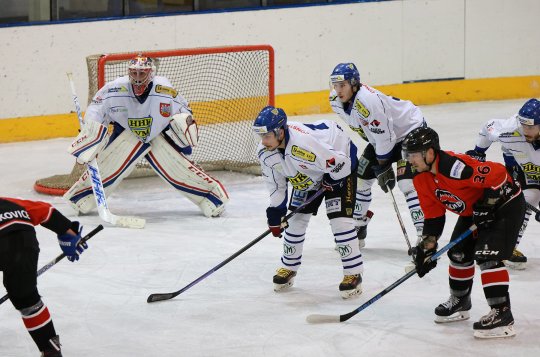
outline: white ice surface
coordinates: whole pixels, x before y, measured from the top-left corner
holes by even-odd
[[[442,325],[433,323],[433,308],[448,298],[447,259],[445,255],[436,269],[423,278],[413,277],[348,321],[340,324],[310,325],[304,319],[311,313],[340,315],[352,311],[402,276],[408,259],[405,242],[389,197],[374,185],[372,209],[375,215],[369,226],[364,254],[365,264],[363,295],[347,301],[341,300],[337,287],[343,275],[327,219],[323,211],[311,221],[307,234],[302,265],[293,288],[283,293],[272,292],[272,277],[279,264],[281,241],[272,237],[266,238],[210,276],[173,300],[149,304],[145,300],[150,293],[175,291],[185,286],[236,252],[266,230],[265,213],[267,194],[260,177],[221,172],[216,173],[230,193],[231,201],[223,218],[206,219],[197,208],[156,177],[125,181],[108,200],[114,214],[147,217],[147,226],[143,231],[109,227],[89,241],[90,248],[77,263],[62,261],[39,278],[39,290],[50,310],[66,356],[311,356],[529,356],[540,356],[540,285],[538,276],[540,271],[540,224],[532,219],[519,248],[530,258],[525,271],[510,271],[511,281],[510,290],[517,334],[515,338],[489,341],[475,340],[472,335],[472,323],[489,311],[483,295],[478,270],[473,289],[471,320]],[[1,164],[0,195],[49,201],[72,220],[77,218],[61,198],[36,194],[32,188],[35,179],[70,171],[73,161],[65,151],[70,139],[0,145]],[[463,151],[473,147],[481,124],[491,118],[505,118],[515,113],[526,100],[422,106],[427,121],[440,133],[443,149]],[[0,306],[0,357],[39,355],[18,314],[9,301]],[[53,233],[38,227],[38,237],[41,245],[40,266],[61,253]],[[396,189],[396,198],[411,239],[416,239],[402,194]],[[88,231],[101,222],[96,214],[79,218]],[[457,216],[449,213],[442,244],[446,244]],[[500,148],[495,144],[488,153],[488,159],[501,161]],[[332,114],[313,116],[306,119],[331,118]]]

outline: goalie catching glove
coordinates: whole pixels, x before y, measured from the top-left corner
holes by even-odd
[[[170,128],[167,132],[177,145],[183,148],[188,146],[193,147],[197,146],[198,140],[198,127],[196,123],[191,114],[185,113],[180,113],[173,115],[170,121]]]
[[[79,134],[68,149],[68,151],[71,155],[75,156],[78,163],[82,164],[86,164],[95,158],[107,143],[106,137],[108,132],[107,127],[93,120],[88,120],[83,125]]]

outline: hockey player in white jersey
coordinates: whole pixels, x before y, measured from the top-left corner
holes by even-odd
[[[106,194],[110,193],[134,169],[137,162],[144,156],[158,175],[199,207],[204,215],[208,217],[220,216],[229,198],[224,188],[220,182],[207,174],[190,159],[192,148],[196,146],[198,141],[198,128],[187,102],[172,86],[167,78],[154,75],[155,67],[152,59],[140,54],[129,61],[128,75],[106,83],[95,95],[85,114],[84,123],[79,134],[68,150],[82,165],[97,157]],[[93,209],[96,205],[89,176],[86,172],[67,192],[64,196],[79,213],[86,213]],[[110,137],[107,128],[111,122],[115,127]]]
[[[540,200],[540,101],[534,98],[527,101],[522,107],[517,114],[507,119],[495,119],[487,121],[480,130],[475,149],[467,151],[467,154],[481,161],[485,161],[486,152],[493,142],[500,142],[506,167],[509,172],[521,185],[526,201],[534,207],[538,207]],[[527,209],[524,221],[512,257],[505,262],[508,266],[518,270],[525,269],[527,258],[517,248],[526,228],[532,213],[531,209]],[[534,217],[540,222],[540,213]]]
[[[280,237],[283,231],[283,254],[281,258],[281,266],[273,278],[274,290],[278,291],[291,286],[300,266],[306,231],[311,216],[315,215],[324,197],[326,204],[326,211],[342,263],[344,277],[339,287],[342,297],[347,298],[361,293],[363,265],[362,255],[358,247],[353,214],[355,200],[357,157],[357,149],[339,125],[332,121],[319,121],[312,124],[304,124],[296,122],[287,122],[286,114],[282,109],[269,106],[263,109],[254,122],[253,131],[261,137],[261,143],[258,147],[258,157],[261,164],[262,174],[270,193],[270,204],[266,211],[269,228],[274,236]],[[287,214],[288,182],[293,186],[288,209],[292,210],[300,206],[322,186],[327,190],[288,220],[286,228],[281,220]]]
[[[358,183],[355,215],[360,246],[364,246],[363,239],[367,236],[366,228],[372,214],[369,208],[372,199],[371,188],[376,178],[384,193],[395,187],[396,177],[392,168],[392,163],[397,162],[397,176],[398,186],[405,196],[412,220],[417,231],[417,235],[421,235],[424,215],[420,207],[417,194],[412,182],[414,173],[409,163],[401,158],[401,142],[409,132],[418,127],[426,125],[423,115],[420,109],[411,102],[388,96],[383,93],[360,82],[360,75],[354,63],[340,63],[334,69],[330,77],[330,81],[333,88],[330,94],[330,102],[333,110],[359,135],[365,140],[369,142],[359,160],[358,171]]]

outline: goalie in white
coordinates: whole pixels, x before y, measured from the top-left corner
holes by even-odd
[[[207,174],[189,158],[198,141],[198,128],[187,102],[172,86],[167,78],[154,75],[155,69],[152,59],[139,54],[129,62],[128,75],[107,83],[97,92],[87,109],[81,131],[68,150],[82,165],[97,157],[105,190],[109,194],[131,173],[140,159],[144,156],[158,175],[198,206],[206,217],[219,216],[224,210],[225,204],[229,199],[226,191],[220,182]],[[63,195],[79,213],[87,213],[96,207],[89,175],[85,172],[77,182]],[[107,127],[111,123],[115,126],[112,134],[108,136]]]

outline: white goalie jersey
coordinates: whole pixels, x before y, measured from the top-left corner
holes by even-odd
[[[280,206],[287,198],[287,182],[290,182],[294,189],[302,191],[316,190],[320,187],[324,173],[328,173],[333,180],[340,180],[351,174],[353,166],[356,166],[356,153],[357,149],[339,125],[332,121],[318,121],[312,124],[304,124],[297,122],[288,122],[285,136],[286,146],[284,151],[280,149],[269,151],[260,143],[257,150],[262,170],[262,174],[270,193],[270,206],[275,207]]]
[[[172,86],[166,78],[156,75],[153,80],[153,85],[145,101],[140,103],[134,93],[128,76],[124,76],[108,83],[97,92],[87,110],[85,114],[85,122],[91,120],[106,126],[111,122],[115,122],[127,130],[131,131],[141,142],[148,143],[167,128],[172,117],[178,113],[192,114],[187,102]]]

